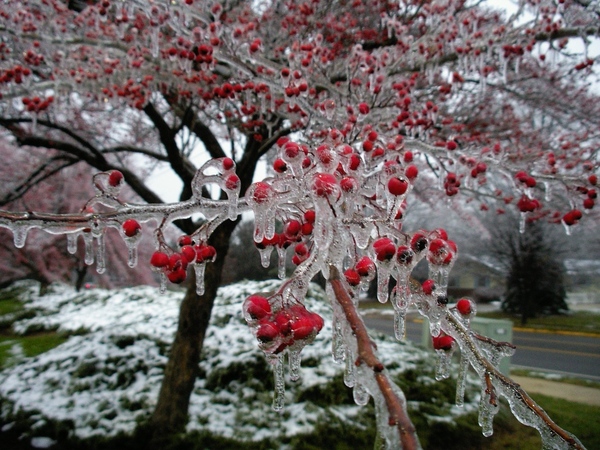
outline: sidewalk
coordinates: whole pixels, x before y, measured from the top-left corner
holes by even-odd
[[[560,382],[520,376],[511,376],[510,378],[517,383],[528,393],[537,393],[574,402],[596,406],[600,406],[600,389],[596,388],[581,386]]]

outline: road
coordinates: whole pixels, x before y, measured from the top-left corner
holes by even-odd
[[[511,360],[511,367],[525,368],[531,370],[539,369],[552,372],[596,381],[600,381],[600,338],[584,336],[533,332],[513,330],[513,337],[512,342],[518,347]],[[364,318],[367,326],[393,336],[393,324],[391,316],[371,317]],[[421,343],[422,337],[422,324],[409,319],[406,325],[408,339],[415,343]]]

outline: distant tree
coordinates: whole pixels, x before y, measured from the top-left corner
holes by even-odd
[[[565,237],[561,235],[541,222],[529,223],[520,231],[516,218],[508,216],[505,220],[495,220],[491,232],[491,253],[496,257],[506,270],[506,289],[501,308],[508,313],[520,315],[522,325],[532,318],[542,315],[560,314],[569,310],[566,302],[565,273],[562,261],[566,247]]]
[[[553,246],[548,244],[544,236],[543,227],[536,225],[528,228],[525,233],[519,234],[513,245],[510,262],[511,266],[507,279],[506,293],[502,303],[502,310],[520,315],[522,324],[526,324],[529,319],[542,315],[560,314],[569,310],[565,301],[566,296],[564,270]]]

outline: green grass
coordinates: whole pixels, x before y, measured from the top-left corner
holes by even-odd
[[[11,298],[7,299],[0,300],[0,316],[16,312],[22,310],[23,306],[21,301],[14,299]]]
[[[539,394],[530,395],[548,414],[554,422],[577,437],[587,449],[600,449],[600,429],[598,425],[598,417],[600,417],[600,407],[576,403]],[[538,432],[534,429],[520,424],[508,411],[508,407],[506,406],[495,422],[495,434],[486,441],[485,448],[491,450],[509,449],[530,450],[539,450],[541,446],[541,439]]]
[[[16,335],[4,335],[0,336],[0,368],[4,368],[6,363],[10,359],[11,353],[11,347],[16,344],[20,345],[25,356],[30,357],[36,356],[56,347],[66,341],[68,337],[55,332],[47,332],[31,335],[22,336]]]
[[[533,329],[545,329],[555,331],[585,332],[592,334],[600,335],[600,314],[596,314],[585,311],[572,312],[566,315],[560,315],[541,317],[529,319],[526,325],[521,325],[519,317],[513,316],[500,311],[492,312],[478,313],[478,317],[483,317],[501,319],[508,319],[512,321],[514,327]]]

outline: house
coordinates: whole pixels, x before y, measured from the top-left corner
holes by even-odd
[[[504,292],[506,275],[504,271],[497,261],[487,255],[477,256],[466,254],[460,254],[457,259],[455,264],[450,272],[447,291],[450,299],[457,299],[461,297],[469,297],[478,302],[488,302],[500,300]]]

